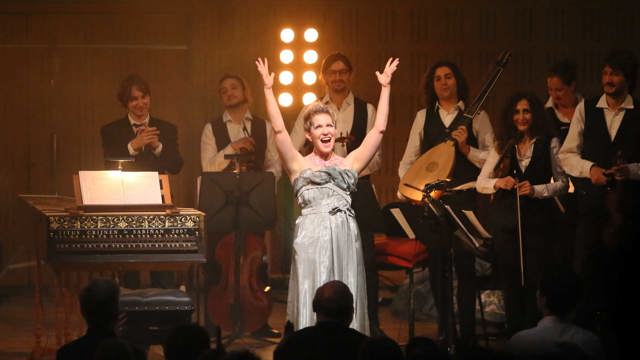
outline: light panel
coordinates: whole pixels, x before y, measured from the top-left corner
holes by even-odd
[[[280,33],[280,39],[285,43],[290,43],[295,39],[295,35],[294,31],[290,28],[284,28]]]
[[[304,33],[304,38],[306,42],[312,43],[316,41],[318,39],[319,35],[318,31],[314,28],[307,28]]]
[[[309,64],[313,64],[317,62],[318,60],[318,54],[315,50],[311,49],[306,51],[305,51],[303,55],[303,60],[304,58],[305,63]]]
[[[292,105],[293,103],[293,96],[288,92],[282,92],[278,97],[278,103],[283,107],[288,107]]]
[[[303,95],[302,101],[304,105],[308,105],[312,103],[317,100],[317,97],[315,93],[311,92],[308,92]]]
[[[289,85],[293,83],[294,77],[293,73],[291,71],[287,70],[280,72],[279,77],[278,75],[279,82],[283,85]]]
[[[285,49],[280,52],[280,61],[285,64],[289,64],[293,62],[294,59],[294,55],[293,51],[289,49]]]
[[[317,75],[314,71],[308,70],[303,73],[303,78],[302,76],[303,82],[307,85],[312,85],[316,83],[317,79]]]

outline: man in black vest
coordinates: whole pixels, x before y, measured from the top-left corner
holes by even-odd
[[[598,98],[585,100],[577,106],[567,137],[559,155],[561,164],[565,171],[574,177],[579,212],[574,265],[577,273],[584,279],[587,302],[579,305],[576,322],[580,325],[593,329],[597,327],[607,329],[613,320],[614,329],[620,330],[624,328],[619,322],[623,321],[625,307],[620,304],[629,293],[629,284],[624,277],[633,273],[626,268],[630,263],[632,241],[639,238],[638,229],[640,190],[640,110],[638,101],[631,96],[635,88],[639,61],[633,52],[626,50],[617,50],[609,53],[604,62],[601,79],[604,94]],[[609,345],[605,338],[605,347],[611,349]]]
[[[178,174],[184,164],[179,151],[177,129],[173,124],[150,116],[149,112],[151,100],[151,94],[149,85],[144,79],[137,75],[130,75],[121,82],[117,95],[118,100],[127,111],[127,116],[105,125],[101,128],[101,134],[104,157],[108,167],[115,167],[116,163],[107,160],[112,159],[134,158],[134,163],[124,162],[123,170],[146,171],[156,171],[160,173]],[[151,286],[165,288],[175,287],[175,280],[172,272],[160,271],[151,271]],[[124,277],[124,286],[131,288],[139,288],[139,278],[135,272],[125,272]]]
[[[411,166],[421,155],[442,142],[450,135],[456,142],[455,164],[452,171],[450,188],[475,182],[480,170],[486,159],[493,142],[493,131],[487,114],[483,111],[477,115],[471,123],[465,123],[463,112],[468,94],[468,87],[465,79],[456,65],[448,61],[439,61],[430,67],[423,80],[423,85],[426,108],[418,111],[413,123],[405,151],[398,170],[401,179]],[[430,256],[429,268],[430,272],[430,280],[438,313],[439,334],[448,343],[454,340],[449,338],[456,326],[450,322],[452,318],[449,267],[449,249],[452,245],[455,252],[455,268],[458,281],[457,301],[459,310],[460,332],[459,345],[466,347],[474,346],[475,310],[475,255],[462,247],[449,231],[432,222],[424,220],[421,207],[415,206],[405,206],[403,210],[413,225],[417,238],[428,243]],[[476,194],[474,190],[467,190],[454,197],[448,197],[446,202],[455,207],[474,210],[476,206]]]
[[[324,59],[321,67],[322,79],[325,84],[326,94],[320,101],[334,112],[336,120],[336,132],[337,136],[334,151],[337,155],[344,157],[359,146],[367,133],[373,127],[375,115],[375,107],[355,96],[350,88],[353,74],[353,68],[349,59],[343,53],[332,53]],[[353,208],[355,212],[362,240],[366,275],[368,313],[372,335],[381,334],[378,317],[378,283],[373,240],[373,232],[383,232],[381,226],[382,222],[380,210],[369,176],[381,168],[381,153],[379,149],[367,167],[359,175],[356,191],[351,194]],[[304,114],[308,108],[304,108],[300,113],[291,132],[291,138],[294,146],[304,153],[305,149]]]
[[[279,158],[275,147],[273,130],[270,124],[250,112],[249,107],[251,100],[250,91],[245,80],[240,76],[233,74],[225,74],[219,81],[219,94],[220,100],[225,110],[222,115],[207,123],[203,130],[201,138],[201,162],[203,172],[213,172],[234,170],[234,163],[228,159],[224,159],[224,155],[248,152],[254,152],[254,157],[245,165],[248,170],[263,171],[271,171],[278,179],[281,170]],[[281,334],[266,324],[251,334],[258,337],[277,338]],[[210,248],[215,251],[219,236],[215,234],[208,234]],[[216,283],[218,275],[215,270],[209,272],[210,282]],[[266,273],[260,276],[267,276]]]
[[[279,159],[275,146],[272,128],[266,121],[252,114],[249,109],[251,99],[250,92],[245,80],[238,75],[226,74],[219,80],[219,92],[220,100],[225,110],[223,114],[205,125],[201,138],[201,163],[203,172],[229,170],[233,165],[230,160],[224,159],[224,155],[245,152],[255,152],[255,157],[250,166],[252,169],[270,171],[278,178],[281,170]]]

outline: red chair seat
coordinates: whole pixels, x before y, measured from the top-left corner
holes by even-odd
[[[417,264],[425,262],[428,258],[428,254],[426,246],[421,242],[417,240],[403,237],[384,237],[375,239],[375,246],[376,262],[396,266],[407,269],[413,269]]]

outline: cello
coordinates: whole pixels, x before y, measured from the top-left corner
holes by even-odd
[[[266,324],[272,307],[268,292],[268,285],[266,257],[266,249],[263,233],[256,231],[247,231],[245,226],[241,226],[240,222],[245,220],[240,211],[240,207],[250,196],[242,193],[239,187],[232,191],[227,191],[226,203],[235,206],[234,211],[232,231],[223,236],[216,245],[214,260],[220,269],[219,281],[209,289],[207,299],[207,311],[210,321],[219,326],[222,330],[232,332],[231,338],[240,337],[243,333],[254,331]],[[239,171],[247,168],[246,164],[237,164],[242,160],[247,158],[247,153],[224,155],[233,159],[236,164],[234,174],[238,184],[242,180],[241,175],[250,174]]]

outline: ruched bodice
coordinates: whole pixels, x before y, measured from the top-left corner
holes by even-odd
[[[339,280],[348,285],[354,296],[354,318],[351,327],[368,335],[368,327],[365,275],[360,237],[351,204],[350,192],[354,191],[358,178],[356,172],[350,169],[329,167],[318,170],[304,169],[293,182],[293,187],[301,212],[296,224],[287,311],[289,320],[293,322],[296,330],[315,324],[315,315],[312,309],[312,301],[316,288],[331,280]]]

